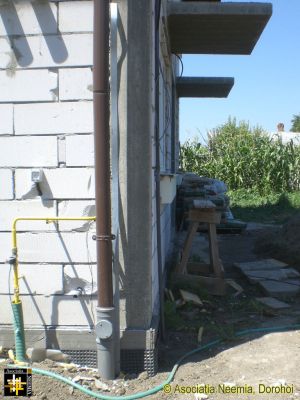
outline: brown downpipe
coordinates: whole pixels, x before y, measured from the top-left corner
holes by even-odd
[[[98,296],[98,303],[95,329],[96,339],[98,371],[101,377],[108,380],[115,378],[116,372],[115,343],[118,336],[116,331],[115,312],[113,298],[112,253],[112,242],[114,238],[111,232],[111,218],[110,157],[110,99],[109,76],[110,68],[109,64],[110,18],[109,0],[94,0],[94,32],[93,55],[94,59],[93,76],[94,134],[95,166],[95,186],[96,220],[97,274]]]
[[[110,168],[110,116],[109,73],[109,0],[94,0],[94,34],[93,55],[94,59],[93,74],[93,95],[94,117],[94,138],[95,160],[95,190],[96,212],[96,232],[97,256],[98,307],[107,308],[113,307],[112,253],[111,216]]]

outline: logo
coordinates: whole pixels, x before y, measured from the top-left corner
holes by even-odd
[[[32,370],[25,368],[15,368],[17,369],[9,368],[5,368],[4,371],[4,396],[25,396],[29,397],[32,393]]]

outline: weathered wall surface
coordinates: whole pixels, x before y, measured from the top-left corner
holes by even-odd
[[[12,293],[10,266],[6,263],[11,251],[11,225],[14,218],[20,216],[48,217],[57,216],[90,216],[95,214],[94,197],[92,91],[92,40],[93,18],[92,1],[78,1],[53,3],[20,1],[1,4],[0,9],[0,222],[0,266],[2,274],[0,293],[2,308],[0,324],[11,324],[12,318],[7,293]],[[96,304],[96,263],[95,245],[92,239],[93,228],[90,223],[78,222],[62,222],[57,224],[41,222],[19,222],[18,227],[18,238],[21,280],[20,284],[26,325],[51,325],[92,326]],[[33,169],[42,169],[43,175],[39,194],[30,177]],[[80,286],[85,289],[87,295],[79,299],[73,299],[72,290]]]

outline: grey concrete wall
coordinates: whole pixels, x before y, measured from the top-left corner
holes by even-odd
[[[152,92],[153,76],[153,54],[152,1],[146,0],[119,1],[119,119],[120,153],[120,247],[121,289],[120,293],[122,306],[124,314],[121,318],[121,327],[148,329],[150,325],[152,316],[151,283],[151,185],[152,164],[151,137],[153,131]]]

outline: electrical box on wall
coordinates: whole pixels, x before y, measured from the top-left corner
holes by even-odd
[[[176,178],[176,174],[160,174],[160,192],[161,204],[171,204],[174,199],[176,195],[176,186],[177,181]]]

